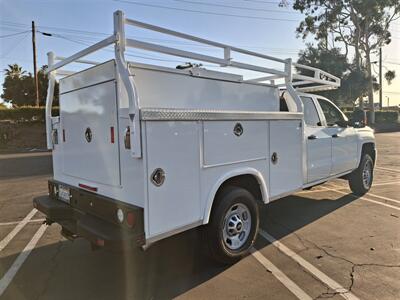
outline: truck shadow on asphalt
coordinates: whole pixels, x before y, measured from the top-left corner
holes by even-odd
[[[221,274],[230,267],[216,264],[205,255],[200,237],[199,230],[194,229],[161,241],[151,246],[146,252],[140,251],[128,253],[120,252],[109,252],[102,250],[92,252],[87,242],[80,239],[73,242],[63,241],[36,248],[11,284],[8,290],[13,290],[24,299],[169,299],[181,295]],[[354,201],[355,197],[347,195],[335,200],[325,199],[318,200],[302,196],[291,196],[281,199],[263,207],[260,211],[262,218],[260,226],[278,240]],[[53,224],[42,239],[52,243],[54,237],[59,238]],[[259,237],[257,243],[257,247],[268,247],[270,243]],[[17,254],[1,259],[10,265],[16,258]]]

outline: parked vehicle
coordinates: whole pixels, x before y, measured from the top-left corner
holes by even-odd
[[[114,13],[114,34],[102,41],[67,58],[60,58],[49,52],[49,87],[46,105],[47,148],[52,149],[54,176],[49,182],[49,195],[34,198],[34,206],[46,215],[48,224],[55,222],[62,226],[62,234],[68,238],[84,237],[96,247],[147,247],[154,242],[200,225],[211,254],[217,260],[227,263],[236,261],[246,254],[256,238],[260,215],[258,206],[338,177],[349,180],[352,191],[358,195],[366,194],[372,183],[376,151],[373,131],[368,127],[354,128],[337,106],[327,99],[309,92],[339,87],[341,81],[332,75],[316,68],[295,64],[289,59],[285,60],[215,42],[125,18],[121,10]],[[125,25],[139,27],[222,49],[224,54],[222,58],[177,49],[124,37]],[[222,67],[222,71],[207,70],[199,65],[191,64],[174,68],[130,62],[126,62],[124,53],[128,47],[177,56]],[[99,64],[80,58],[109,45],[115,45],[115,59]],[[52,116],[51,112],[56,76],[63,76],[60,80],[60,116]],[[231,53],[239,53],[271,63],[276,67],[265,67],[232,59]],[[79,72],[66,71],[61,68],[73,62],[94,65]],[[250,71],[262,74],[250,79],[244,79]],[[311,72],[311,76],[301,75],[301,70]],[[228,71],[236,67],[236,74]]]

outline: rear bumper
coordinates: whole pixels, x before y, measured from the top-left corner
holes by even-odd
[[[86,192],[79,189],[73,188],[71,191],[71,205],[57,199],[57,197],[52,197],[50,191],[50,196],[41,196],[33,199],[33,206],[46,215],[48,223],[59,223],[62,227],[62,233],[70,238],[83,237],[95,245],[107,248],[120,249],[124,249],[141,246],[145,243],[141,211],[141,209],[136,207],[129,207],[130,211],[134,211],[137,217],[137,220],[134,227],[130,228],[123,224],[118,224],[113,220],[107,220],[104,216],[114,217],[116,210],[122,206],[116,201],[110,203],[110,199],[91,193]],[[93,204],[91,212],[85,211],[84,207],[87,201]],[[58,184],[51,181],[48,186]],[[127,211],[126,204],[123,208]],[[100,207],[97,211],[94,207]],[[105,208],[110,212],[104,212]]]

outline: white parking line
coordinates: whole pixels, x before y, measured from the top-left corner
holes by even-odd
[[[325,186],[321,186],[317,189],[308,190],[304,190],[296,193],[297,194],[304,194],[318,192],[324,192],[324,190]],[[372,185],[372,187],[389,185],[398,184],[400,184],[400,181],[388,181],[390,182],[377,183]],[[329,188],[335,188],[335,192],[337,190],[346,190],[350,189],[348,187],[344,187],[336,186],[329,185]]]
[[[14,221],[10,222],[6,222],[0,223],[0,226],[6,226],[15,225],[19,223],[21,221]],[[42,222],[46,220],[43,218],[39,219],[36,219],[28,221],[28,223],[31,223]]]
[[[250,250],[253,257],[267,269],[276,278],[291,292],[299,299],[304,299],[311,300],[312,298],[307,294],[295,283],[290,279],[280,270],[271,262],[257,250],[253,248],[250,249]]]
[[[398,173],[400,173],[400,170],[393,169],[389,168],[379,167],[375,167],[375,169],[379,169],[393,172]]]
[[[4,249],[13,238],[17,235],[19,231],[23,229],[23,228],[32,218],[36,213],[37,211],[36,209],[32,209],[30,213],[22,220],[18,223],[16,227],[2,240],[0,242],[0,252]]]
[[[378,195],[370,193],[369,191],[367,195],[370,196],[374,197],[388,201],[390,201],[400,204],[400,200],[397,200],[390,198]]]
[[[372,187],[379,186],[389,185],[396,184],[400,184],[400,181],[390,181],[392,182],[387,182],[372,184]]]
[[[0,280],[0,298],[18,271],[29,255],[36,245],[39,240],[42,236],[47,228],[47,225],[43,224],[37,231],[24,249],[19,255],[10,268]]]
[[[274,246],[280,250],[283,253],[294,260],[306,270],[309,272],[331,289],[336,292],[340,294],[344,298],[350,300],[359,300],[359,298],[332,279],[318,269],[288,248],[265,231],[260,228],[259,234],[267,240]]]
[[[361,199],[365,201],[367,201],[384,206],[397,210],[400,210],[400,207],[398,207],[384,203],[367,198],[365,196],[359,197],[352,194],[347,193],[337,190],[329,188],[324,187],[325,190],[327,190],[331,191],[345,195],[350,196],[356,199]]]

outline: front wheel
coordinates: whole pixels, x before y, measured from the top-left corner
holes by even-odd
[[[245,189],[238,187],[227,187],[222,192],[215,200],[215,204],[211,213],[210,222],[204,229],[204,236],[208,251],[214,260],[226,264],[231,264],[237,261],[248,253],[255,240],[258,231],[259,221],[259,215],[257,203],[253,195]]]
[[[374,164],[373,160],[370,155],[364,154],[361,160],[359,167],[350,174],[349,181],[350,188],[355,195],[361,196],[367,193],[372,186],[373,178],[373,172]]]

